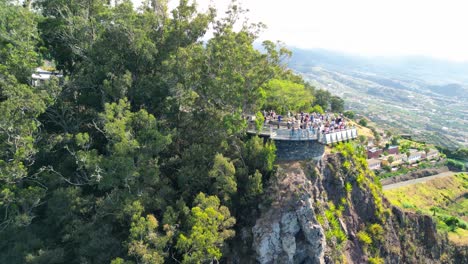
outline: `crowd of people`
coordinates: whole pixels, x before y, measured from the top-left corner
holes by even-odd
[[[306,113],[302,112],[298,113],[293,113],[288,110],[287,117],[284,117],[275,113],[275,111],[271,110],[269,112],[264,110],[263,113],[265,125],[276,125],[278,129],[282,126],[286,126],[293,133],[296,131],[301,132],[301,130],[314,133],[319,133],[326,134],[347,129],[348,127],[346,121],[342,113],[336,115],[332,113],[327,113],[322,114],[318,113]]]

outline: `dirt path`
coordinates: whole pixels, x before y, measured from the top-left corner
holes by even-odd
[[[383,186],[383,190],[389,190],[406,186],[414,184],[419,183],[425,182],[436,178],[441,178],[451,176],[456,174],[455,172],[447,171],[449,172],[445,172],[435,175],[426,177],[415,179],[387,185]]]

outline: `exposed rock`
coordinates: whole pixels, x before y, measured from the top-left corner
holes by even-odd
[[[287,254],[288,258],[288,262],[293,262],[294,256],[296,252],[296,242],[295,235],[300,231],[300,227],[298,222],[297,217],[293,212],[288,212],[282,216],[281,221],[281,235],[282,247],[283,251]]]
[[[324,250],[326,245],[324,231],[322,227],[316,223],[315,216],[310,203],[306,203],[294,211],[288,211],[281,214],[281,221],[266,221],[262,219],[253,227],[254,239],[254,247],[257,253],[257,260],[261,263],[304,263],[305,260],[308,263],[324,263]]]
[[[253,229],[255,250],[257,254],[257,258],[260,263],[272,263],[278,259],[279,253],[283,250],[281,249],[280,232],[280,226],[278,222],[273,222],[270,226],[266,225],[256,225]]]
[[[307,199],[296,211],[298,218],[300,223],[301,229],[304,233],[306,240],[308,243],[308,250],[309,252],[308,257],[312,259],[312,263],[324,263],[324,252],[326,244],[324,231],[322,227],[318,223],[316,219],[315,214],[313,210],[313,205],[310,199]]]
[[[288,187],[289,181],[281,183],[278,190],[280,194],[283,194],[280,204],[272,208],[258,220],[256,224],[253,228],[254,238],[254,247],[257,253],[257,260],[261,263],[324,263],[324,252],[326,244],[324,230],[317,221],[310,196],[306,189],[311,187],[306,176],[302,171],[298,171],[299,173],[294,174],[293,185]],[[288,190],[295,194],[289,197],[284,197],[285,190]],[[297,190],[296,186],[301,186],[301,189]],[[303,195],[296,195],[301,191]]]
[[[308,263],[312,264],[337,263],[344,261],[348,263],[367,263],[370,257],[379,257],[387,263],[468,263],[466,250],[454,248],[449,245],[446,237],[437,233],[436,226],[431,217],[407,212],[391,205],[374,186],[373,195],[369,185],[375,184],[372,175],[367,175],[367,184],[358,184],[355,177],[343,171],[344,157],[339,154],[331,154],[316,162],[285,162],[280,164],[278,171],[268,190],[268,195],[272,200],[270,207],[265,207],[252,230],[253,236],[253,247],[256,253],[254,257],[257,263]],[[332,229],[324,213],[332,206],[345,205],[333,225],[346,235],[347,240],[341,242],[337,251],[338,242],[334,236],[327,240],[325,233]],[[381,238],[372,237],[372,252],[361,243],[357,235],[361,231],[371,232],[366,228],[373,224],[380,225],[384,232]],[[351,184],[351,190],[345,191],[346,184]],[[378,206],[381,213],[376,213]],[[320,217],[321,221],[316,220]]]

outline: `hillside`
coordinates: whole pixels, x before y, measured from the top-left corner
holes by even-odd
[[[294,54],[290,62],[290,66],[301,74],[316,87],[325,89],[344,98],[346,102],[346,107],[369,117],[378,124],[390,130],[396,130],[401,133],[409,133],[414,135],[416,139],[453,149],[461,145],[468,146],[468,132],[467,128],[468,112],[468,82],[467,78],[468,64],[447,62],[425,58],[415,57],[391,59],[387,58],[366,58],[341,54],[322,50],[301,50],[295,49]]]
[[[266,192],[268,199],[261,205],[262,211],[252,230],[252,234],[245,230],[243,241],[247,246],[252,239],[256,255],[247,251],[240,255],[232,256],[233,262],[244,263],[284,263],[465,263],[468,257],[466,249],[455,247],[448,242],[445,234],[438,231],[431,217],[423,214],[404,211],[388,202],[384,197],[378,182],[366,166],[351,144],[342,144],[333,151],[338,153],[325,155],[320,161],[302,161],[282,162],[278,164],[277,174],[270,181],[271,186]]]
[[[468,233],[467,229],[468,215],[468,175],[460,173],[452,176],[431,180],[423,183],[419,183],[412,186],[406,186],[395,189],[384,191],[385,195],[390,201],[393,204],[408,211],[418,212],[434,216],[437,221],[438,229],[449,233],[449,239],[453,242],[460,245],[468,246]]]

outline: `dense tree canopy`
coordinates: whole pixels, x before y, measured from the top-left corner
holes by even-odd
[[[290,53],[280,45],[267,41],[263,43],[263,52],[253,48],[263,25],[243,23],[238,31],[235,26],[243,10],[234,4],[223,17],[217,18],[214,8],[200,14],[192,2],[183,0],[169,13],[166,1],[145,1],[140,10],[135,10],[130,0],[114,1],[98,0],[37,0],[33,5],[17,6],[15,1],[0,0],[0,235],[0,263],[203,263],[221,259],[240,224],[249,222],[257,212],[263,189],[274,169],[275,145],[246,135],[246,121],[241,117],[246,113],[256,113],[263,107],[305,110],[316,104],[328,109],[330,103],[327,94],[318,93],[298,76],[286,71],[285,62]],[[46,61],[65,74],[59,81],[56,77],[37,87],[30,86],[32,71]],[[203,43],[202,38],[211,26],[214,37]]]
[[[265,102],[265,109],[275,109],[279,113],[285,114],[289,111],[311,111],[312,105],[314,98],[313,91],[305,88],[304,84],[297,83],[293,81],[281,79],[272,79],[268,84],[265,89],[265,93],[267,94]]]

